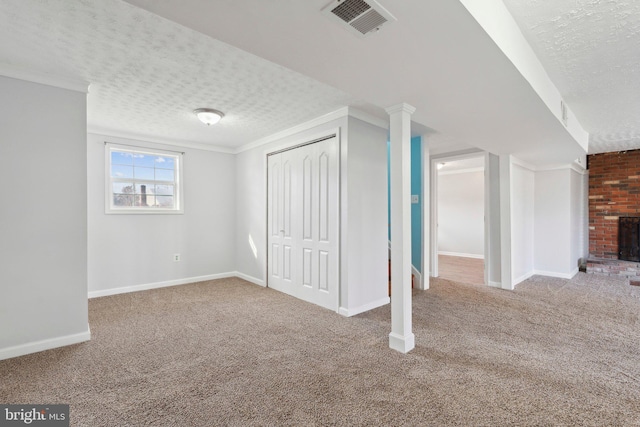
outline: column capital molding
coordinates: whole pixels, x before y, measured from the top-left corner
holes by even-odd
[[[390,115],[395,114],[400,112],[404,112],[409,114],[413,114],[416,110],[416,108],[407,103],[401,103],[396,105],[395,105],[385,108],[385,111]]]

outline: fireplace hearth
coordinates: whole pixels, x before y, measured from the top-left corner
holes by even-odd
[[[630,282],[634,284],[640,281],[640,150],[627,150],[625,151],[594,154],[588,156],[589,182],[589,255],[586,261],[586,272],[595,274],[628,278]]]

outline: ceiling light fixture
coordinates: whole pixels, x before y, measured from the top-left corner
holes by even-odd
[[[442,163],[438,163],[437,166],[437,168],[438,170],[443,168],[445,165],[445,164],[443,161]]]
[[[209,126],[210,125],[218,123],[224,116],[224,114],[217,110],[209,108],[199,108],[193,111],[201,122]]]

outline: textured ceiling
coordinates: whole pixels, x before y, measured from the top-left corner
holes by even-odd
[[[374,108],[343,92],[305,76],[118,0],[1,0],[0,5],[0,65],[29,69],[49,74],[82,79],[91,83],[88,101],[88,124],[91,129],[103,129],[170,140],[195,142],[233,148],[291,127],[349,105],[375,112]],[[209,128],[198,121],[191,111],[200,107],[221,109],[227,116],[217,125]]]
[[[128,2],[200,32],[351,94],[378,107],[388,107],[404,101],[417,108],[411,120],[432,129],[426,140],[431,144],[435,136],[447,146],[464,144],[499,154],[511,154],[532,165],[571,162],[584,152],[527,80],[459,0],[381,0],[382,5],[398,20],[368,37],[356,37],[321,13],[328,0],[179,0],[127,0]]]
[[[584,127],[591,134],[589,148],[590,153],[640,148],[640,0],[503,0],[553,81]]]
[[[365,40],[352,36],[320,14],[326,0],[283,0],[276,2],[252,0],[128,0],[154,11],[157,15],[119,0],[0,0],[0,65],[23,67],[49,74],[79,78],[92,83],[88,100],[88,127],[167,140],[198,142],[232,149],[349,105],[384,118],[383,107],[404,101],[419,107],[413,120],[434,130],[429,140],[445,147],[477,146],[495,153],[512,153],[531,163],[570,161],[576,157],[576,145],[520,74],[457,0],[385,0],[385,5],[398,17],[398,23]],[[585,129],[592,133],[592,152],[640,147],[640,127],[636,123],[640,108],[634,101],[639,91],[638,67],[640,2],[628,0],[605,1],[585,0],[505,0],[548,72]],[[222,123],[209,128],[197,121],[191,110],[201,107],[217,108],[227,113]]]

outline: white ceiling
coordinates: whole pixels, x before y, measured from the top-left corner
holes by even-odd
[[[191,141],[232,149],[349,105],[385,119],[383,108],[403,101],[418,107],[414,119],[431,143],[452,147],[476,146],[498,154],[512,153],[533,164],[574,160],[581,150],[527,82],[462,5],[454,0],[380,0],[398,20],[369,38],[355,37],[319,13],[329,0],[178,0],[129,0],[158,16],[118,0],[1,0],[0,5],[0,65],[23,67],[50,74],[79,78],[92,82],[88,103],[88,123],[92,130],[106,129],[165,140]],[[592,112],[560,83],[558,87],[587,130],[594,130],[594,140],[617,133],[591,121]],[[199,123],[191,111],[201,106],[222,109],[227,115],[220,124],[209,128]],[[636,135],[631,119],[625,119],[624,135]],[[509,0],[508,6],[538,4],[544,2]],[[555,32],[549,30],[545,36],[553,39]],[[562,0],[562,4],[581,2]],[[553,80],[560,78],[550,71]]]
[[[328,0],[282,0],[277,2],[260,0],[183,0],[179,2],[168,0],[127,0],[155,13],[347,92],[378,107],[387,107],[405,101],[417,108],[413,120],[451,138],[499,154],[514,154],[530,164],[570,162],[580,155],[581,149],[527,81],[459,1],[445,0],[381,0],[382,5],[398,19],[367,39],[354,36],[321,13]]]
[[[108,0],[1,0],[0,5],[0,65],[32,69],[43,73],[82,79],[91,83],[88,99],[88,122],[90,129],[114,131],[166,140],[187,141],[234,148],[350,105],[366,110],[373,108],[344,92],[251,54],[120,1]],[[207,127],[198,121],[191,111],[200,107],[216,108],[226,113],[226,117],[217,126]]]
[[[590,135],[589,152],[615,151],[640,148],[640,0],[503,0],[554,83]]]
[[[484,166],[485,160],[483,155],[478,157],[473,157],[464,159],[449,161],[445,160],[438,163],[444,163],[444,165],[438,170],[438,174],[446,174],[452,172],[467,171],[474,170],[472,171],[484,170]]]

